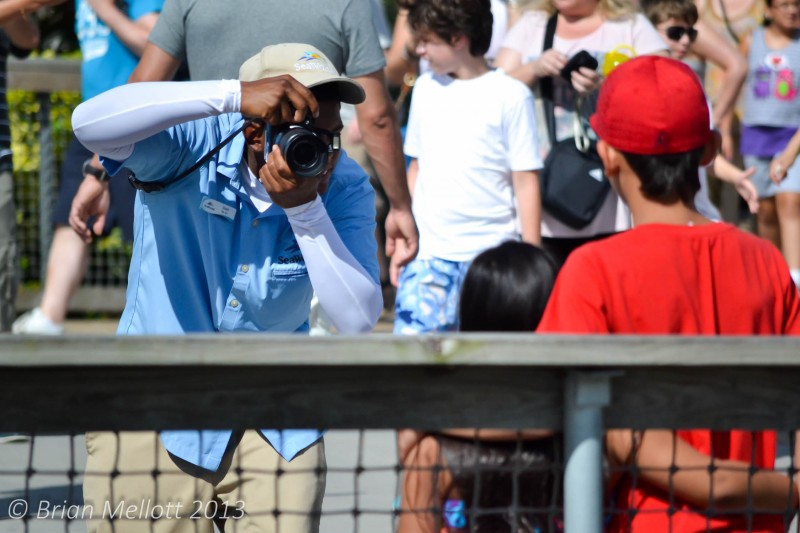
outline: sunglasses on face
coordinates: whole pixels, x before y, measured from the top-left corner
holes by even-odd
[[[678,42],[684,35],[684,34],[688,36],[690,42],[694,42],[696,39],[699,31],[692,27],[675,26],[671,26],[666,28],[665,33],[669,39]]]

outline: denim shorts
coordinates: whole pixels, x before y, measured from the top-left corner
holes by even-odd
[[[800,160],[797,161],[789,168],[786,176],[778,186],[770,178],[769,174],[770,164],[773,159],[768,157],[748,156],[744,156],[745,168],[754,167],[756,170],[751,180],[756,189],[759,199],[773,197],[777,194],[787,192],[800,193]]]
[[[457,262],[434,258],[432,259],[416,259],[406,266],[401,273],[395,303],[395,312],[394,333],[411,335],[432,332],[456,331],[458,327],[458,311],[459,295],[466,272],[471,262]]]

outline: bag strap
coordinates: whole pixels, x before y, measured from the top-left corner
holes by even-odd
[[[168,182],[145,182],[138,180],[133,172],[129,172],[128,179],[132,187],[147,193],[159,192],[171,185],[181,180],[196,171],[207,162],[235,137],[245,129],[252,121],[246,120],[243,125],[232,133],[206,154],[198,161],[188,169]]]
[[[540,93],[544,106],[545,120],[547,127],[548,135],[552,147],[555,143],[555,125],[553,95],[553,82],[552,77],[549,76],[539,79]],[[548,20],[545,31],[542,54],[552,48],[555,34],[558,16],[557,10]]]
[[[547,127],[549,139],[552,147],[556,144],[555,129],[554,104],[553,99],[553,81],[552,77],[548,76],[539,80],[540,88],[540,92],[544,106],[545,120]],[[575,105],[576,109],[573,118],[573,134],[575,141],[576,148],[585,154],[589,150],[591,142],[580,118],[580,110],[583,104],[583,98],[579,95]],[[542,53],[552,48],[557,24],[558,12],[555,12],[548,20],[545,32]]]

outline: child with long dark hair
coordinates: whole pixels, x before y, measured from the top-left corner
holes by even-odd
[[[560,529],[557,512],[560,500],[560,459],[561,439],[550,431],[532,430],[452,429],[440,432],[418,433],[418,440],[406,455],[401,514],[397,532],[486,532],[509,531],[525,533],[556,531]],[[525,243],[508,241],[479,254],[468,269],[461,291],[459,312],[461,331],[474,332],[484,331],[533,332],[539,323],[555,280],[556,270],[554,262],[542,249]]]

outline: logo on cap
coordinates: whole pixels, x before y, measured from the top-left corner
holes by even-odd
[[[294,65],[296,71],[320,71],[336,75],[338,75],[338,73],[329,63],[324,57],[316,53],[306,51],[297,61]]]
[[[298,60],[299,61],[308,61],[316,59],[322,59],[320,55],[310,52],[306,51]]]

